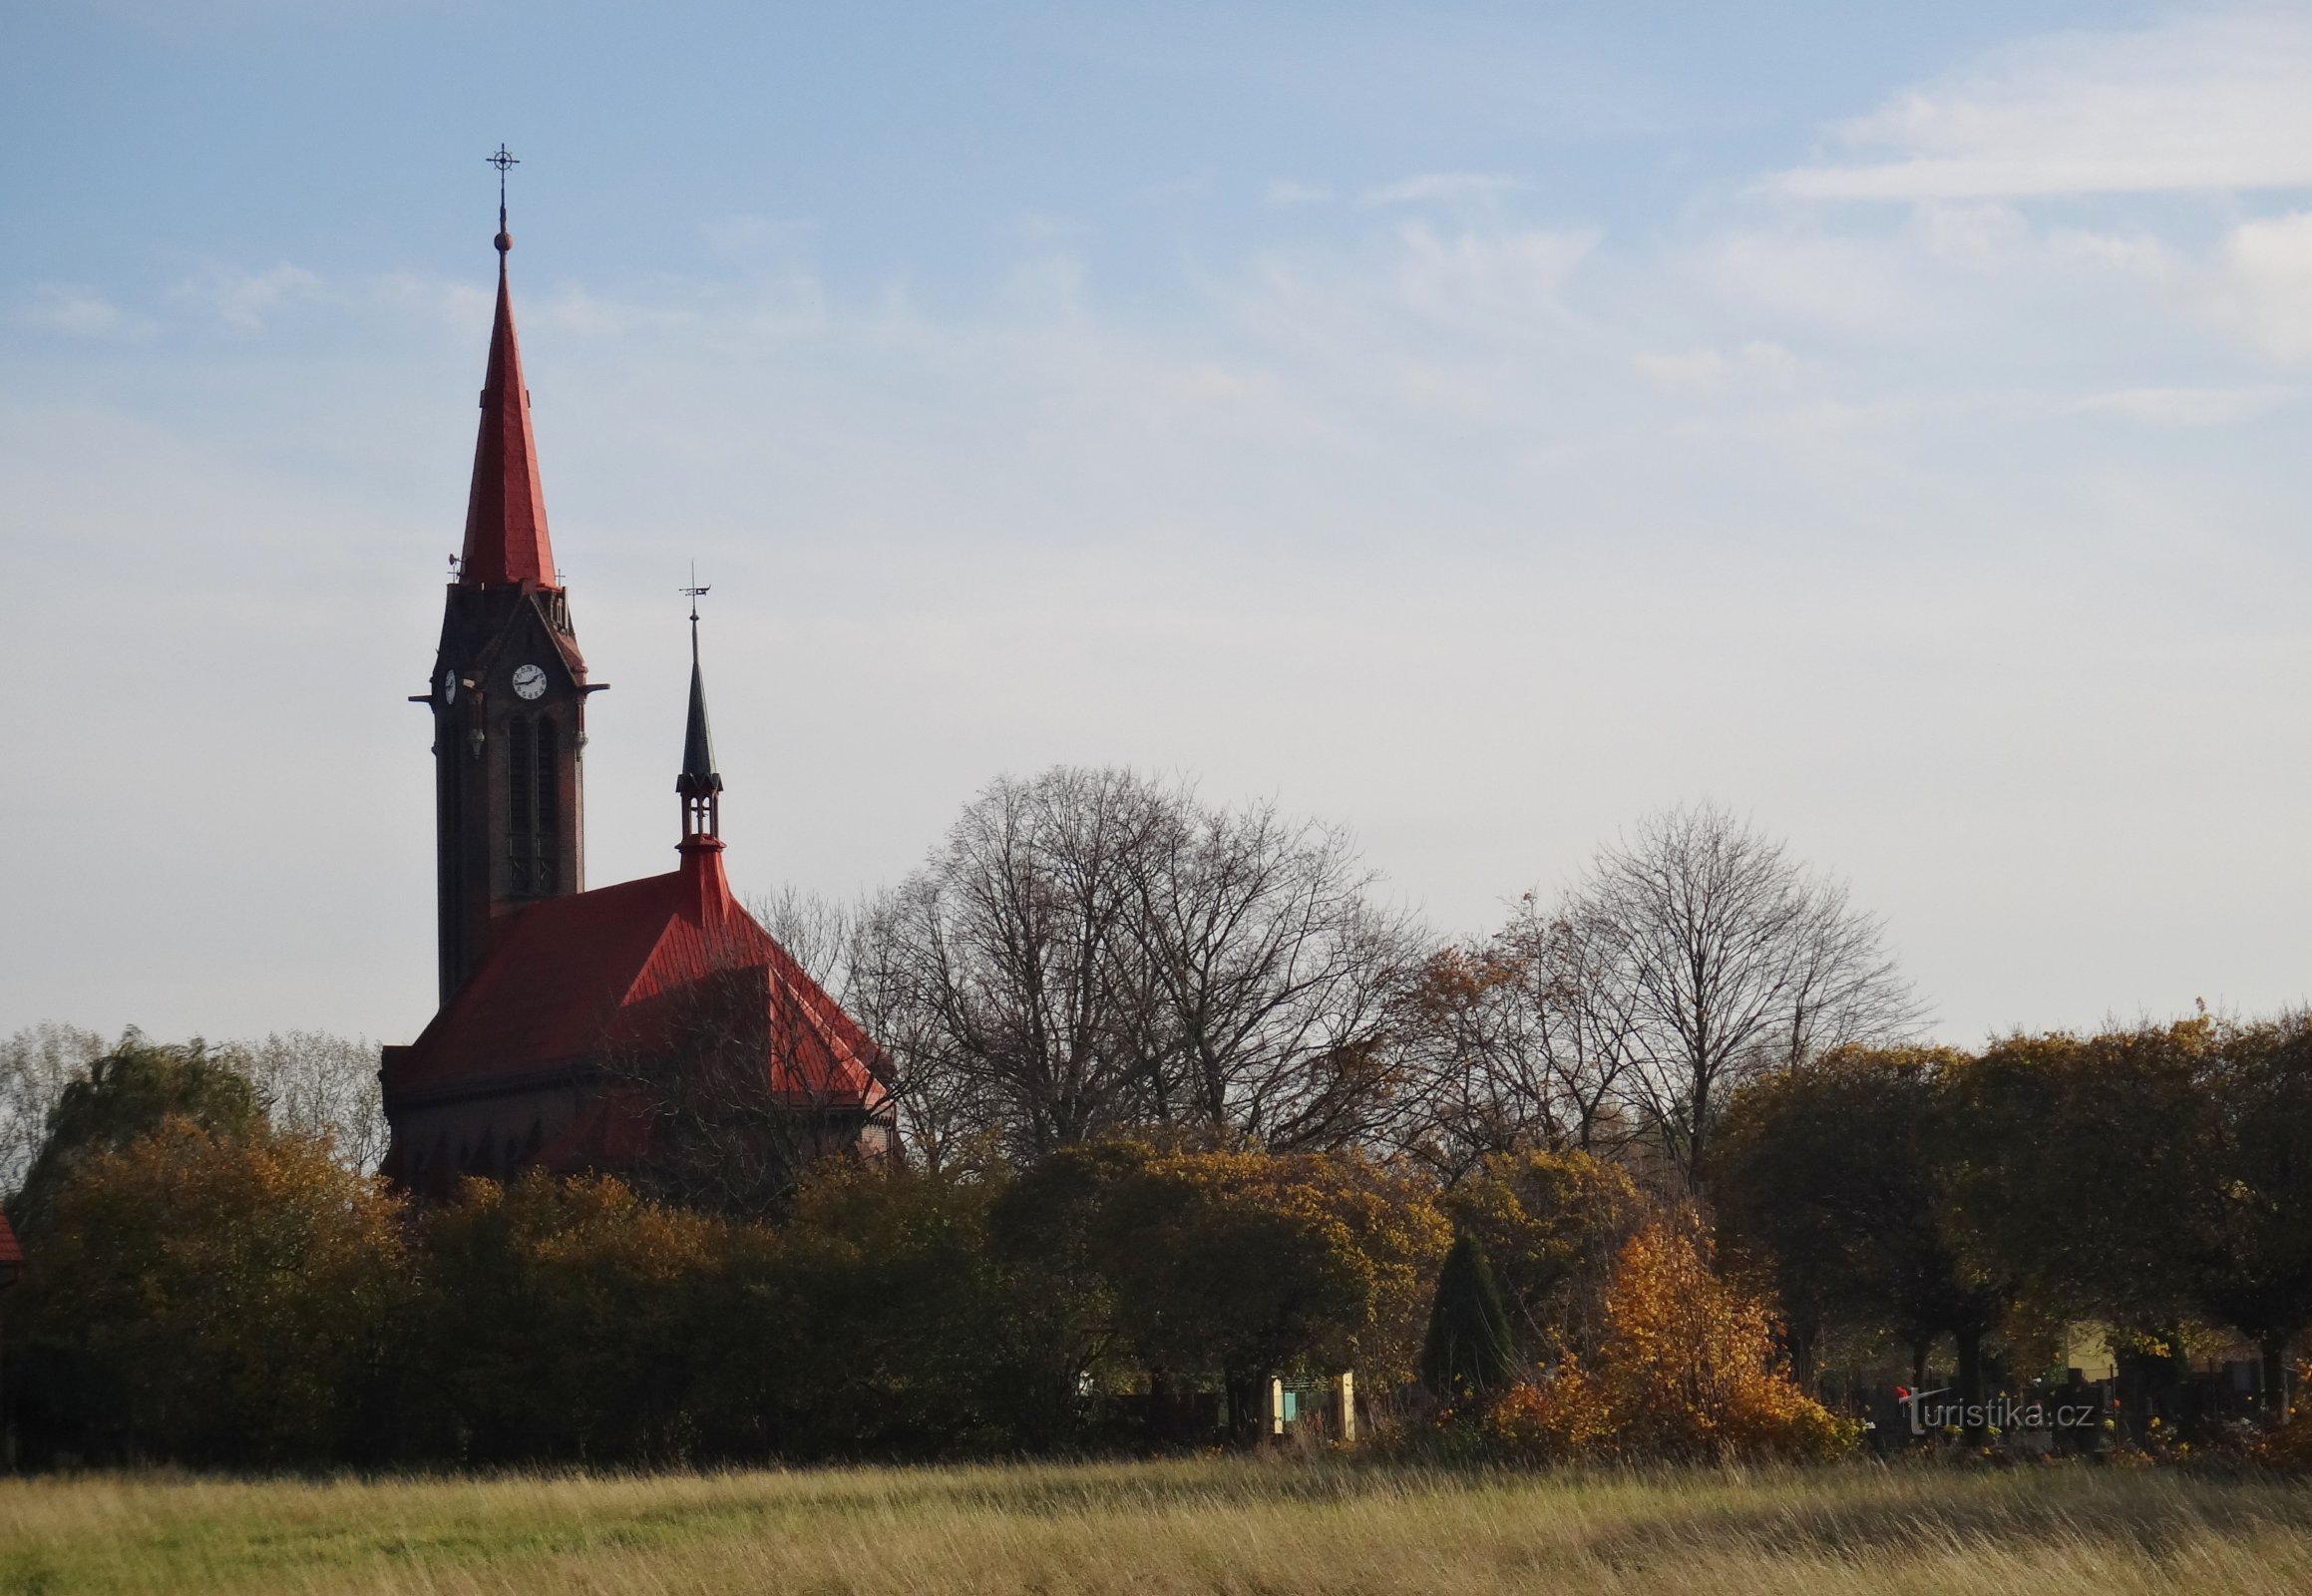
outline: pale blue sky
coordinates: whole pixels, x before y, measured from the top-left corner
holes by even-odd
[[[2310,991],[2305,508],[2312,497],[2312,8],[2108,4],[1187,7],[171,5],[16,6],[0,61],[0,665],[11,684],[0,773],[0,1032],[42,1017],[221,1036],[298,1023],[405,1039],[431,1000],[430,807],[421,685],[463,505],[493,266],[491,148],[513,146],[516,286],[557,550],[598,677],[588,769],[590,879],[603,884],[671,859],[686,561],[715,585],[707,645],[739,885],[849,892],[902,875],[981,782],[1062,759],[1130,761],[1342,821],[1440,931],[1478,930],[1649,807],[1708,794],[1852,880],[1953,1038],[2218,1002],[2269,1008]]]

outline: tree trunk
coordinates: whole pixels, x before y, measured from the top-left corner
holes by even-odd
[[[2277,1428],[2286,1423],[2290,1414],[2289,1370],[2285,1356],[2287,1337],[2283,1334],[2267,1334],[2260,1342],[2264,1398],[2264,1420],[2267,1427]]]
[[[1964,1437],[1970,1444],[1979,1443],[1983,1437],[1983,1426],[1976,1421],[1983,1398],[1983,1344],[1985,1333],[1979,1326],[1955,1330],[1958,1389],[1961,1402],[1969,1411]]]
[[[1817,1318],[1809,1311],[1791,1314],[1785,1323],[1784,1340],[1792,1381],[1810,1395],[1816,1395],[1817,1361],[1816,1352],[1819,1341],[1819,1328]]]
[[[1239,1446],[1248,1448],[1260,1445],[1268,1439],[1267,1428],[1266,1378],[1237,1371],[1226,1371],[1224,1375],[1224,1387],[1229,1412],[1229,1431],[1232,1442]]]

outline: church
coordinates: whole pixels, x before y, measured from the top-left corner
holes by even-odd
[[[678,865],[666,874],[587,890],[582,780],[587,698],[608,684],[590,681],[552,549],[506,266],[512,243],[501,200],[497,294],[465,532],[424,703],[432,716],[437,856],[439,1011],[412,1044],[384,1047],[380,1080],[392,1138],[384,1173],[413,1193],[443,1195],[465,1174],[504,1180],[525,1171],[632,1173],[650,1164],[703,1113],[742,1122],[705,1130],[876,1157],[896,1154],[888,1056],[731,894],[718,825],[723,783],[715,768],[692,606],[692,666],[680,769]],[[800,1131],[802,1143],[759,1128],[782,1125]]]

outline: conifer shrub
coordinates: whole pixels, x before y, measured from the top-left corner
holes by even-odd
[[[1457,1403],[1507,1391],[1517,1380],[1518,1360],[1503,1300],[1485,1252],[1472,1234],[1458,1232],[1443,1262],[1431,1306],[1419,1367],[1421,1384],[1438,1401]]]

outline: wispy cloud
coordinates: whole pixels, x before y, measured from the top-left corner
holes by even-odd
[[[2195,428],[2226,426],[2255,418],[2299,397],[2302,391],[2288,386],[2231,387],[2137,387],[2094,395],[2068,407],[2072,413],[2118,415],[2149,426]]]
[[[1286,207],[1320,204],[1329,202],[1333,197],[1332,191],[1324,187],[1288,180],[1276,180],[1269,184],[1265,193],[1266,202],[1273,206]]]
[[[1415,176],[1365,190],[1359,197],[1362,203],[1374,206],[1495,199],[1530,187],[1524,180],[1504,175],[1472,173],[1436,173]]]
[[[1734,349],[1701,348],[1675,353],[1646,353],[1635,356],[1633,363],[1647,379],[1668,393],[1698,396],[1786,392],[1799,386],[1814,368],[1778,343],[1754,339]]]
[[[10,318],[18,325],[37,331],[73,337],[109,339],[147,336],[152,329],[149,319],[129,313],[96,289],[76,284],[51,282],[33,286]]]
[[[262,327],[271,314],[288,303],[315,299],[320,296],[321,281],[310,269],[284,262],[262,270],[250,271],[221,266],[212,267],[183,281],[172,290],[172,298],[203,308],[231,325],[252,330]]]
[[[2312,357],[2312,210],[2247,222],[2234,228],[2225,241],[2212,301],[2215,314],[2273,354],[2289,360]]]
[[[1769,186],[1791,196],[1828,200],[1889,200],[2166,191],[2271,189],[2312,185],[2312,21],[2299,12],[2270,11],[2192,16],[2136,32],[2071,32],[2011,47],[1958,74],[1911,89],[1835,131],[1847,154],[1778,175]]]

